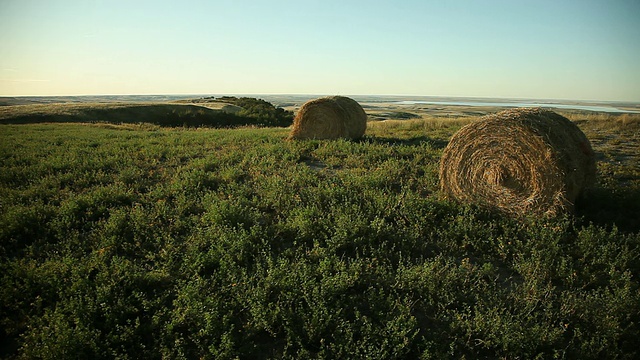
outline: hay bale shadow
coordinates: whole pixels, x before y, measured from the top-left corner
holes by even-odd
[[[323,172],[327,173],[332,174],[343,167],[339,166],[334,166],[328,165],[319,159],[309,155],[301,155],[297,162],[297,163],[306,165],[309,169],[313,171],[318,173]]]
[[[394,146],[412,146],[421,145],[425,143],[429,144],[429,146],[435,149],[443,149],[450,143],[446,140],[430,138],[426,136],[418,136],[405,139],[394,138],[388,137],[373,137],[365,136],[364,138],[357,140],[353,140],[356,142],[361,142]]]
[[[577,199],[575,205],[575,214],[587,224],[591,223],[598,226],[609,227],[617,227],[619,231],[623,232],[634,233],[640,232],[640,189],[630,187],[618,186],[614,188],[598,187],[588,189],[585,194]]]

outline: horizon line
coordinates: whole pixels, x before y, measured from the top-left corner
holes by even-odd
[[[569,101],[582,102],[632,103],[633,104],[640,104],[640,100],[610,100],[588,99],[555,98],[533,97],[517,97],[495,96],[457,95],[432,95],[410,94],[346,94],[336,93],[332,94],[328,93],[237,93],[231,92],[229,93],[141,93],[135,94],[127,93],[117,94],[113,93],[97,94],[77,94],[47,95],[0,95],[0,98],[45,98],[68,97],[99,97],[136,96],[177,96],[181,97],[198,96],[295,96],[308,96],[312,97],[340,95],[354,97],[404,97],[427,98],[486,99],[519,100]]]

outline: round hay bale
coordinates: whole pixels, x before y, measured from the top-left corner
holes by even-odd
[[[460,129],[451,139],[442,156],[439,171],[441,189],[445,196],[462,201],[496,209],[511,215],[553,215],[563,211],[572,211],[574,202],[584,189],[594,183],[596,169],[594,153],[588,140],[582,131],[568,119],[552,111],[536,108],[523,108],[508,110],[487,116]]]
[[[315,99],[307,102],[301,106],[294,120],[292,130],[289,137],[291,139],[336,139],[340,138],[355,139],[362,137],[366,131],[367,121],[367,115],[361,106],[354,100],[350,98],[341,96],[333,96]]]

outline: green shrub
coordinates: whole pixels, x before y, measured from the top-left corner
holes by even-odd
[[[516,221],[476,207],[447,202],[439,197],[437,167],[442,147],[420,128],[380,129],[362,141],[317,141],[285,142],[286,129],[139,129],[83,125],[3,125],[0,136],[0,319],[3,333],[0,354],[4,358],[420,358],[637,358],[636,338],[640,335],[640,233],[633,226],[633,211],[624,213],[624,202],[615,215],[598,219],[598,204],[585,205],[576,216]],[[604,195],[623,190],[615,173],[603,174],[593,200],[614,208]],[[623,192],[637,197],[639,178],[625,178]],[[456,128],[436,128],[437,137]]]

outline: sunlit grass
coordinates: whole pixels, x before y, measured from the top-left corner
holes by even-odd
[[[588,193],[575,216],[517,221],[477,208],[451,203],[440,198],[437,172],[440,156],[452,133],[474,118],[430,118],[400,121],[370,122],[365,138],[358,141],[287,141],[287,128],[170,128],[147,124],[49,124],[0,126],[0,314],[4,339],[0,344],[0,357],[37,358],[472,358],[635,358],[639,354],[635,343],[640,333],[640,227],[640,180],[635,119],[574,118],[592,140],[600,168],[598,186]]]
[[[369,121],[366,135],[373,136],[384,136],[391,135],[396,137],[419,136],[429,133],[430,137],[447,138],[456,130],[474,120],[476,118],[446,118],[431,116],[425,116],[419,119],[399,120]]]

